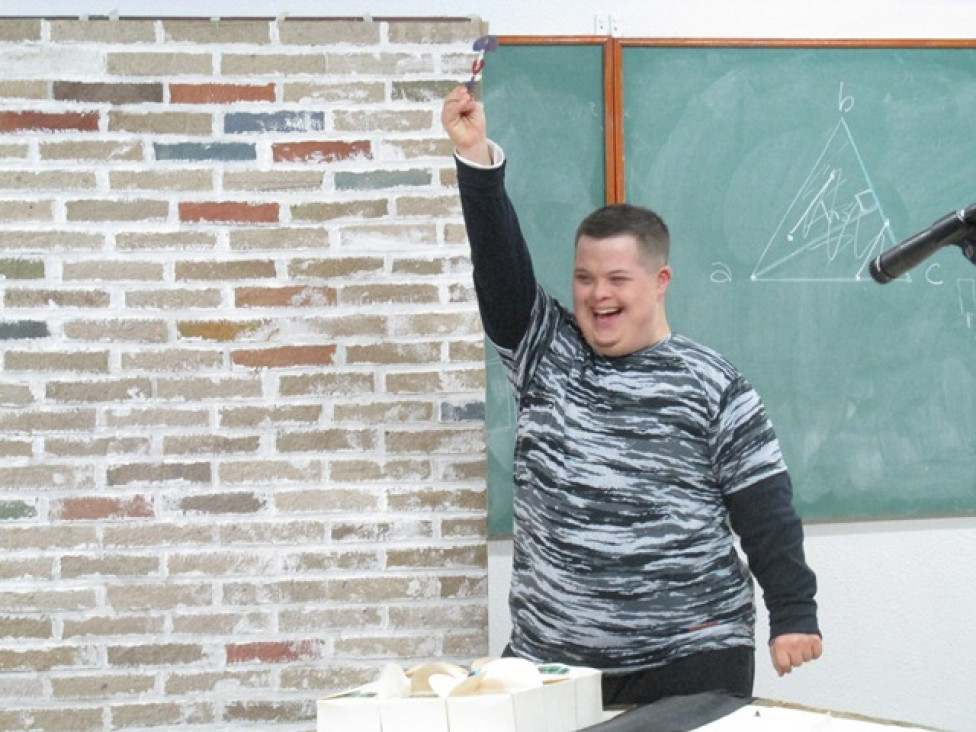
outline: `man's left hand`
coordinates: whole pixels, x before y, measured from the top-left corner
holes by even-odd
[[[780,677],[787,674],[804,663],[818,659],[822,652],[822,639],[819,635],[794,633],[777,636],[770,645],[770,652],[773,665]]]

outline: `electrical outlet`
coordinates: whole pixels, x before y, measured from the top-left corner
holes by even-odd
[[[620,28],[618,20],[613,14],[598,14],[594,16],[594,30],[596,35],[607,35],[615,37],[619,36]]]

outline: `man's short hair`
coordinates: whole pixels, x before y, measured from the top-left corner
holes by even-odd
[[[629,234],[635,237],[639,245],[641,255],[649,259],[659,259],[665,263],[668,261],[670,242],[669,230],[661,217],[650,209],[625,203],[607,205],[596,210],[583,219],[576,232],[575,243],[578,244],[580,237],[584,235],[596,239],[602,239]]]

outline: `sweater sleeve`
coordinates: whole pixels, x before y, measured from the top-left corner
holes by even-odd
[[[513,206],[504,187],[505,164],[490,169],[472,166],[456,157],[461,205],[471,250],[474,284],[483,325],[487,337],[500,348],[515,349],[527,330],[536,293],[536,282],[530,256]]]
[[[817,586],[815,575],[805,561],[802,523],[792,504],[792,486],[787,472],[781,472],[725,497],[733,530],[739,537],[751,570],[762,589],[770,624],[770,641],[781,634],[793,633],[820,634],[815,597]]]

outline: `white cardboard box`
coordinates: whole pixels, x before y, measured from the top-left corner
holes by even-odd
[[[543,673],[546,715],[544,732],[573,732],[603,721],[601,673],[595,669],[563,666],[561,673],[551,674]]]
[[[403,699],[384,700],[380,702],[381,732],[414,732],[418,730],[429,732],[449,732],[448,713],[444,699],[432,697],[410,697]]]
[[[361,698],[349,696],[340,698],[323,699],[317,701],[317,732],[379,732],[383,732],[380,711],[380,705],[376,699]]]
[[[563,671],[556,676],[543,674],[542,679],[550,679],[539,686],[508,693],[486,693],[467,696],[412,696],[401,698],[382,698],[362,692],[362,688],[317,701],[317,732],[573,732],[603,721],[601,678],[599,670],[563,666]]]
[[[446,701],[450,732],[540,732],[546,729],[546,709],[544,705],[544,689],[540,687],[515,692],[510,694],[490,694],[465,697],[448,697]]]

